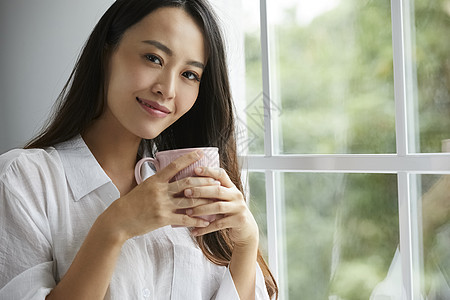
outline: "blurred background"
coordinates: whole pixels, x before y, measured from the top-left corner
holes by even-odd
[[[53,104],[67,80],[71,72],[80,50],[99,18],[114,1],[110,0],[79,0],[75,1],[67,0],[41,0],[37,1],[27,0],[0,0],[0,34],[1,38],[0,73],[0,154],[12,148],[23,146],[27,141],[39,131],[47,118]]]
[[[260,1],[250,0],[244,3],[245,18],[246,92],[246,124],[248,131],[248,153],[255,155],[264,155],[264,101],[271,101],[273,115],[276,119],[274,130],[275,153],[280,155],[353,154],[396,154],[396,118],[391,11],[391,0],[290,0],[268,1],[269,45],[273,97],[268,99],[262,95],[261,43],[258,10]],[[373,174],[283,172],[276,173],[280,181],[274,185],[280,197],[274,200],[281,211],[278,238],[281,242],[277,249],[285,274],[281,274],[283,299],[369,299],[376,288],[386,278],[399,242],[399,191],[397,174]],[[450,137],[450,0],[412,0],[401,2],[410,7],[412,13],[404,18],[411,21],[403,29],[411,34],[411,43],[405,46],[411,55],[406,62],[408,73],[407,118],[409,125],[410,153],[442,153],[442,141]],[[422,277],[418,292],[433,299],[445,299],[450,296],[449,283],[450,257],[441,250],[450,248],[450,216],[448,207],[450,190],[447,177],[436,174],[415,174],[410,177],[412,183],[408,200],[419,212],[411,215],[414,221],[422,225],[422,215],[435,220],[438,225],[431,231],[420,232],[421,268],[414,271]],[[251,206],[261,226],[263,240],[267,236],[266,217],[266,173],[250,171],[249,178]],[[402,276],[399,268],[399,276],[388,281],[401,296]],[[435,211],[429,214],[425,213],[433,204]],[[401,299],[396,297],[389,298],[378,295],[379,299]],[[446,288],[447,294],[435,291]]]

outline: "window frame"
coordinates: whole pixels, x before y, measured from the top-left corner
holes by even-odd
[[[416,153],[418,143],[416,133],[418,128],[416,79],[415,72],[412,62],[412,55],[414,42],[414,17],[413,0],[391,0],[392,41],[393,55],[395,109],[396,154],[312,154],[282,155],[278,154],[277,117],[274,113],[273,101],[278,99],[273,87],[276,83],[271,70],[273,59],[273,49],[270,43],[271,35],[268,14],[270,10],[269,0],[260,0],[260,21],[264,118],[264,155],[252,155],[242,152],[240,159],[245,170],[249,172],[264,172],[266,185],[267,230],[269,265],[279,284],[281,300],[287,298],[287,273],[286,250],[284,243],[283,213],[284,203],[280,172],[337,173],[384,173],[397,175],[399,218],[399,246],[402,250],[401,261],[404,287],[407,299],[420,299],[421,289],[421,273],[413,270],[423,270],[421,240],[421,209],[420,204],[417,178],[416,174],[450,174],[450,153]]]

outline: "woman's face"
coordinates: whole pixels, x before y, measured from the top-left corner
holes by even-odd
[[[106,96],[107,102],[105,114],[128,131],[141,138],[151,139],[157,136],[189,110],[194,104],[199,91],[200,79],[207,61],[203,32],[191,16],[181,9],[177,8],[160,8],[148,15],[138,23],[127,30],[116,48],[111,55],[107,75],[106,88],[107,92]]]

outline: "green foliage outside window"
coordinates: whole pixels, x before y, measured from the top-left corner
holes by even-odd
[[[274,32],[276,55],[277,93],[280,99],[279,108],[281,154],[379,154],[396,152],[391,12],[390,0],[342,0],[335,8],[317,17],[308,25],[299,25],[295,18],[295,7],[287,11],[282,23],[275,25]],[[289,299],[326,299],[331,295],[350,300],[368,299],[375,285],[384,279],[399,241],[396,175],[382,174],[316,174],[288,173],[283,175],[285,202],[285,214]],[[450,0],[416,0],[414,4],[414,44],[412,66],[416,73],[417,84],[414,88],[417,104],[415,121],[418,152],[440,152],[441,140],[450,138],[450,7]],[[247,114],[262,114],[262,103],[255,104],[261,91],[261,64],[259,31],[246,34]],[[264,216],[265,208],[264,182],[262,173],[251,173],[250,178],[251,203],[254,210]],[[252,136],[249,152],[263,154],[263,119],[249,118],[248,129]],[[333,261],[337,256],[339,263],[336,267]],[[408,99],[412,106],[415,99]],[[264,233],[264,223],[260,227]]]

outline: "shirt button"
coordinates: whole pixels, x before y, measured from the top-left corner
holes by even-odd
[[[145,298],[149,298],[150,296],[150,290],[148,288],[144,288],[146,289],[143,289],[143,297]]]

